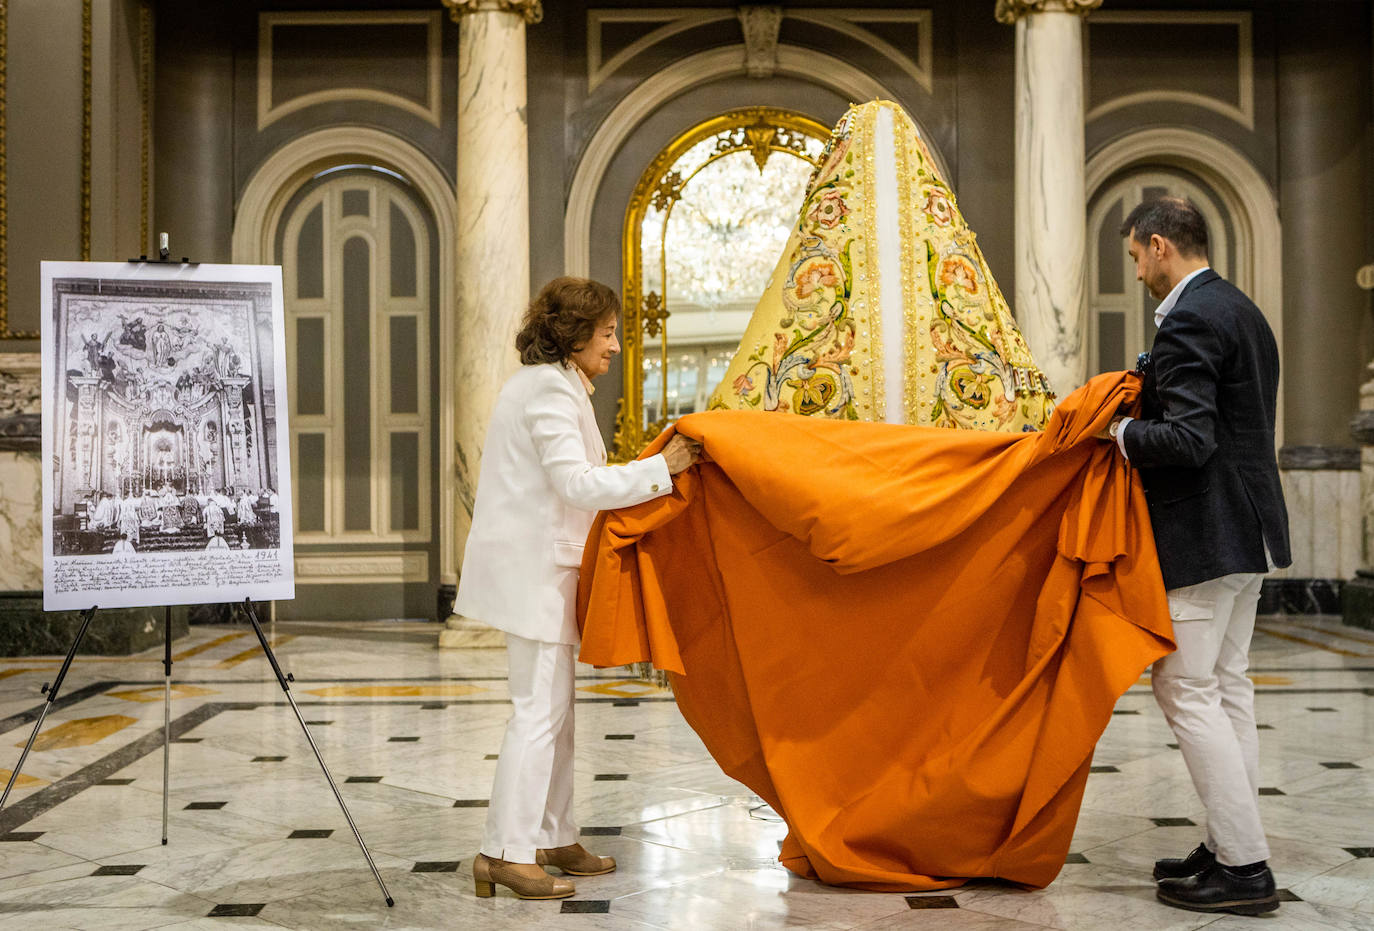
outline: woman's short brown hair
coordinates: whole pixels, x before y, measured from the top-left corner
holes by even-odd
[[[620,303],[612,289],[599,282],[585,278],[565,276],[551,280],[544,286],[528,307],[516,341],[522,364],[564,363],[591,338],[598,324],[609,315],[619,315]]]

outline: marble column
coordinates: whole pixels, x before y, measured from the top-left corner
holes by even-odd
[[[457,460],[457,481],[456,552],[462,554],[468,530],[487,424],[498,390],[518,363],[512,343],[529,298],[529,181],[526,111],[526,26],[542,19],[540,0],[443,0],[460,28],[456,186],[459,222],[456,265],[458,337],[454,351],[455,395],[452,399]],[[503,645],[503,636],[469,619],[450,614],[440,638],[440,647]]]
[[[1060,398],[1080,386],[1086,378],[1086,225],[1082,59],[1082,16],[1100,4],[1102,0],[997,0],[997,20],[1016,27],[1015,167],[1014,172],[1015,279],[1014,312],[1035,358]]]

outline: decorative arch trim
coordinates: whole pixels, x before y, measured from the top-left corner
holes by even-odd
[[[1283,331],[1282,233],[1276,200],[1271,188],[1248,158],[1227,143],[1198,131],[1177,127],[1159,127],[1140,130],[1113,140],[1089,157],[1085,172],[1085,190],[1090,201],[1115,174],[1134,167],[1167,166],[1183,169],[1204,180],[1216,193],[1235,221],[1236,235],[1235,276],[1263,312],[1282,351]],[[1282,403],[1276,428],[1278,443],[1283,444]]]
[[[616,105],[594,134],[579,163],[570,190],[564,225],[565,274],[587,277],[590,272],[590,242],[592,215],[598,191],[615,155],[638,126],[663,103],[689,89],[719,78],[744,74],[745,45],[731,45],[695,54],[650,77]],[[797,46],[782,44],[778,48],[778,73],[803,79],[828,88],[856,103],[894,96],[880,81],[840,59]],[[947,164],[923,125],[916,123],[943,175],[950,178]]]
[[[439,279],[438,291],[440,356],[439,389],[439,428],[440,476],[455,475],[456,426],[454,348],[457,344],[457,302],[455,268],[457,232],[457,202],[452,185],[433,161],[416,147],[394,135],[369,127],[335,126],[302,136],[278,148],[258,167],[246,185],[237,206],[232,242],[232,259],[235,263],[270,264],[274,261],[273,242],[285,208],[291,197],[319,171],[342,164],[368,162],[395,170],[411,183],[434,215],[438,237]],[[454,522],[457,506],[455,482],[443,479],[439,489],[439,528],[440,582],[457,584],[456,528]]]

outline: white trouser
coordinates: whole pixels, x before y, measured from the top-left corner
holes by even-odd
[[[1263,575],[1243,572],[1167,592],[1177,650],[1154,663],[1152,673],[1153,692],[1174,733],[1197,792],[1207,810],[1207,846],[1223,865],[1238,866],[1269,859],[1269,852],[1258,810],[1258,741],[1253,708],[1253,687],[1245,672]]]
[[[487,856],[520,863],[535,863],[535,849],[566,846],[577,842],[579,833],[572,812],[574,729],[573,695],[575,663],[573,645],[532,640],[507,633],[510,695],[514,706],[499,755],[481,852]]]

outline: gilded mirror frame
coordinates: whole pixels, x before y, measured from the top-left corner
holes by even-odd
[[[761,172],[772,152],[783,152],[816,165],[816,160],[806,153],[807,140],[828,141],[831,127],[801,113],[784,109],[758,106],[729,111],[695,125],[670,142],[647,166],[635,187],[626,210],[622,246],[622,352],[623,386],[610,458],[614,463],[633,460],[668,424],[667,379],[669,345],[666,322],[671,313],[664,296],[655,292],[643,293],[642,256],[642,227],[651,206],[664,212],[663,234],[666,238],[672,207],[698,172],[719,159],[740,152],[751,152]],[[664,376],[661,381],[663,419],[644,425],[644,337],[659,338],[659,350]],[[699,143],[720,136],[709,157],[684,178],[672,168],[681,157]],[[666,267],[660,268],[660,281],[666,282]],[[660,249],[660,262],[666,266],[665,250]]]

